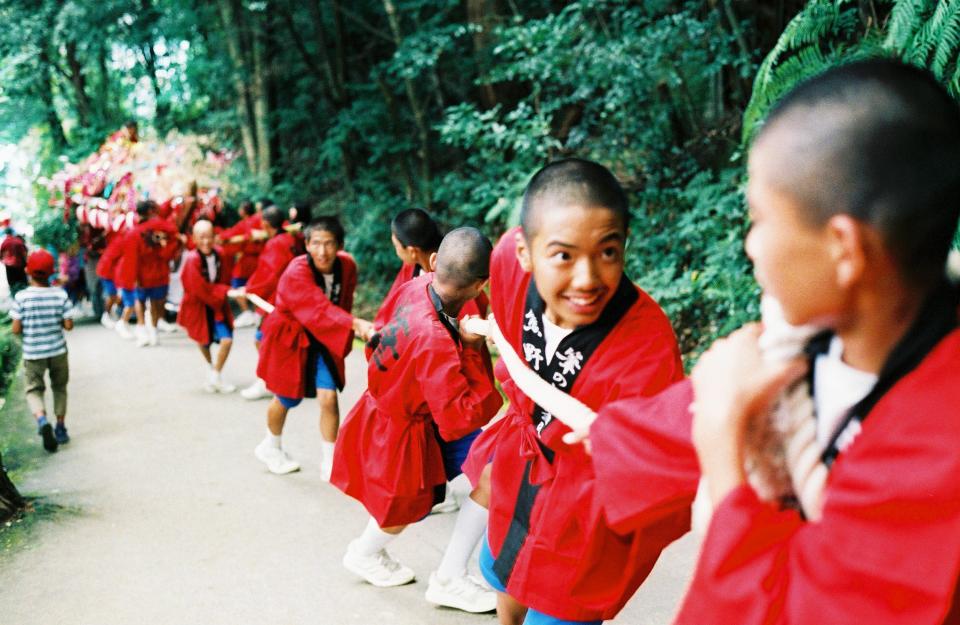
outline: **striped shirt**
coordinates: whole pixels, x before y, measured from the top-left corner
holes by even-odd
[[[67,347],[62,325],[64,318],[69,317],[71,303],[65,291],[59,287],[45,287],[29,286],[16,294],[13,306],[9,313],[11,319],[20,320],[22,324],[22,350],[24,360],[34,360],[58,356],[67,352]]]

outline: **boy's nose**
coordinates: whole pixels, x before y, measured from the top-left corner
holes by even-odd
[[[597,269],[594,262],[586,258],[580,260],[574,265],[571,286],[576,289],[587,290],[595,287],[599,282]]]

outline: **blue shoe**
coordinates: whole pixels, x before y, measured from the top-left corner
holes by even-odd
[[[54,430],[55,437],[58,444],[62,445],[66,444],[70,442],[70,438],[67,432],[66,427],[62,424],[57,424]]]
[[[53,431],[53,427],[48,423],[46,423],[39,428],[39,434],[41,437],[43,442],[43,446],[45,450],[51,453],[57,451],[58,443]]]

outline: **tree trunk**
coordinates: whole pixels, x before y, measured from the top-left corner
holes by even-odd
[[[23,509],[25,505],[24,500],[8,476],[2,462],[2,456],[0,456],[0,523],[7,521]]]
[[[78,123],[82,127],[86,128],[90,127],[92,109],[90,103],[86,90],[86,82],[83,72],[82,64],[77,56],[77,45],[76,41],[68,41],[65,46],[66,58],[68,70],[67,76],[73,88],[74,98],[77,108]]]
[[[467,0],[467,18],[469,23],[479,26],[480,29],[472,33],[473,51],[474,57],[479,69],[479,75],[483,75],[485,71],[483,60],[484,50],[488,47],[490,33],[496,22],[496,8],[497,2],[490,0]],[[498,96],[494,86],[488,83],[480,85],[482,102],[485,108],[493,108],[498,102]]]
[[[68,145],[63,129],[62,123],[56,110],[53,95],[53,65],[46,46],[42,46],[39,58],[44,75],[39,88],[39,97],[44,107],[45,119],[50,131],[51,138],[55,151],[62,152]]]
[[[412,79],[405,77],[404,82],[406,94],[413,114],[420,145],[418,152],[420,163],[420,179],[421,199],[425,208],[429,208],[432,203],[430,158],[429,133],[425,111],[416,93],[415,86]],[[393,0],[382,0],[396,47],[400,48],[403,40],[396,8]]]
[[[259,170],[257,159],[258,155],[254,129],[254,117],[251,105],[251,100],[245,76],[247,68],[244,59],[244,52],[241,46],[240,32],[236,20],[237,14],[234,4],[234,0],[217,0],[227,44],[227,50],[233,66],[232,79],[235,95],[235,103],[245,156],[250,172],[256,176]]]
[[[253,65],[253,84],[251,92],[253,104],[254,125],[256,134],[257,154],[257,177],[265,189],[271,187],[271,150],[269,124],[269,89],[270,72],[267,56],[265,51],[267,34],[264,23],[265,18],[254,16],[251,34]]]

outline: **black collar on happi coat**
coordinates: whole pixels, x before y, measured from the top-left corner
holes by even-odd
[[[522,344],[524,360],[540,377],[568,394],[585,365],[598,346],[639,298],[637,290],[627,277],[623,275],[613,298],[609,301],[597,321],[589,325],[578,327],[560,342],[550,363],[546,363],[546,345],[543,330],[543,318],[545,304],[532,277],[528,287],[524,309],[524,323],[522,329]],[[537,404],[532,415],[532,421],[540,435],[553,419],[552,415]],[[552,459],[552,453],[547,453],[548,459]]]
[[[853,433],[858,430],[871,411],[885,394],[901,379],[915,369],[943,338],[957,327],[957,309],[960,293],[955,287],[943,282],[927,299],[913,323],[900,341],[894,347],[880,371],[877,381],[869,393],[853,406],[834,431],[821,456],[822,461],[830,468],[843,449],[842,441],[849,439],[848,432]],[[815,394],[813,370],[816,358],[828,351],[834,333],[827,331],[817,335],[809,342],[805,351],[809,361],[808,381],[811,395]]]
[[[459,344],[460,342],[459,323],[457,319],[447,314],[443,308],[443,302],[430,283],[427,289],[432,302],[440,321],[450,334],[454,341]]]
[[[330,291],[331,292],[327,292],[326,282],[321,271],[316,268],[312,258],[308,258],[308,264],[312,271],[315,283],[324,293],[334,305],[340,305],[342,289],[342,264],[339,256],[335,258],[332,270],[333,276],[333,280]]]
[[[207,282],[214,283],[219,280],[222,265],[222,261],[220,256],[214,248],[211,253],[215,258],[216,276],[210,276],[209,273],[205,255],[198,251],[200,258],[200,265],[201,273]]]

